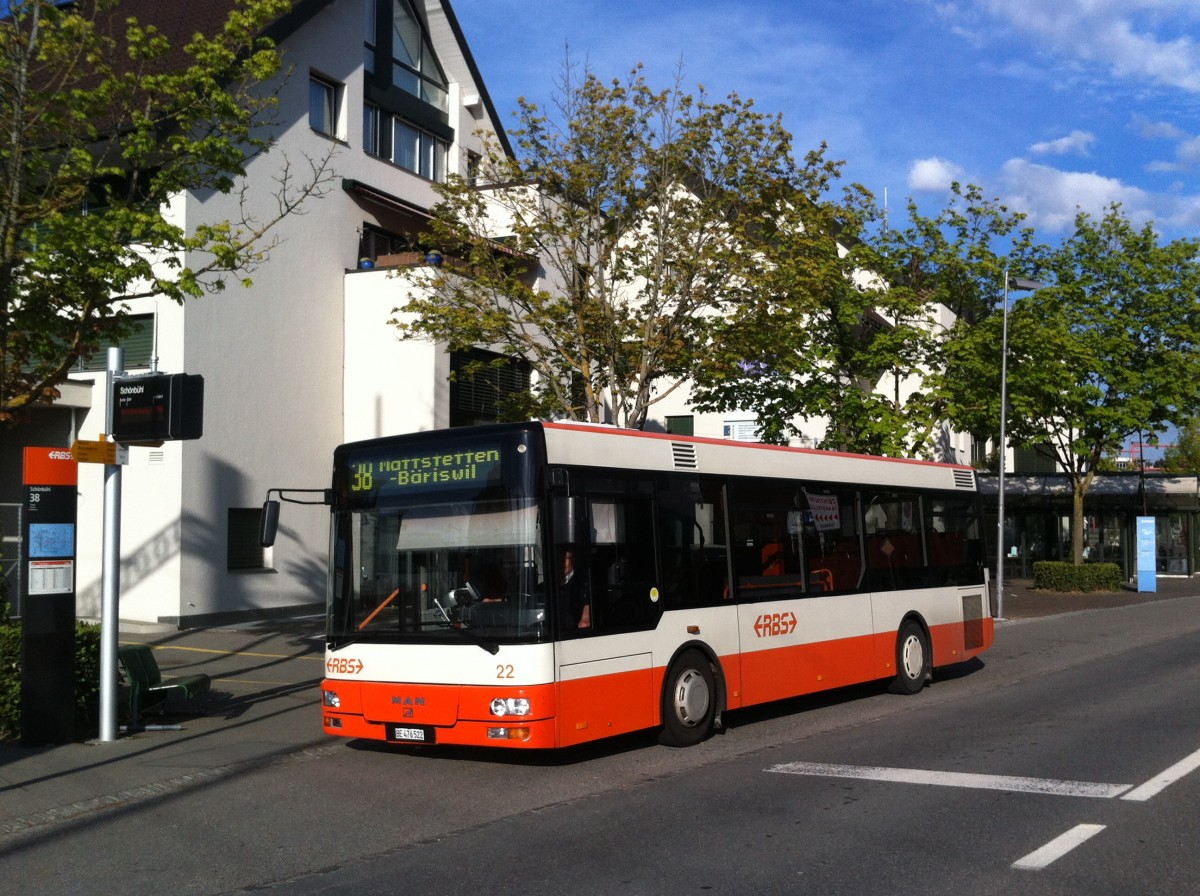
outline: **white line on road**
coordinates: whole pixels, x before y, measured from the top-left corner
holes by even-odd
[[[1146,801],[1200,766],[1200,749],[1145,783],[1125,794],[1121,799],[1135,801]]]
[[[1023,870],[1041,870],[1076,847],[1080,845],[1103,830],[1105,825],[1081,824],[1013,863],[1012,868]]]
[[[1035,778],[931,771],[924,770],[795,762],[776,765],[766,770],[769,772],[810,776],[848,778],[916,784],[1093,798],[1114,798],[1129,790],[1132,785],[1120,785]]]

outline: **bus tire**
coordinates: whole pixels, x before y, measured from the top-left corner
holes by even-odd
[[[896,646],[896,674],[888,687],[893,694],[912,695],[920,692],[932,675],[931,653],[928,639],[922,626],[910,618],[901,627],[898,634]]]
[[[662,713],[663,725],[659,741],[666,745],[680,747],[691,746],[705,739],[713,731],[717,700],[715,673],[710,662],[699,650],[687,650],[679,656],[669,668],[664,687]]]

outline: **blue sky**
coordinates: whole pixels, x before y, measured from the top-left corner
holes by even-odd
[[[684,89],[694,93],[700,84],[715,98],[733,92],[754,100],[761,112],[782,113],[799,155],[825,140],[832,158],[846,160],[845,178],[865,185],[898,216],[911,195],[928,214],[942,207],[950,180],[975,183],[1027,215],[1043,241],[1052,242],[1066,234],[1078,208],[1097,214],[1117,200],[1138,224],[1151,219],[1166,238],[1200,235],[1200,6],[1193,0],[854,0],[669,0],[636,4],[574,0],[451,0],[503,124],[511,128],[518,95],[542,103],[552,101],[568,46],[573,59],[608,80],[643,62],[650,84],[667,88],[682,63]]]

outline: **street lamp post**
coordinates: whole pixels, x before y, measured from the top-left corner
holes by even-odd
[[[1009,272],[1006,266],[1004,276],[1000,409],[998,481],[998,523],[996,573],[996,620],[1003,620],[1005,543],[1005,474],[1007,445],[1006,434],[1007,412],[1007,373],[1009,294],[1010,288],[1016,290],[1037,290],[1045,284],[1021,278],[1013,278],[1010,284]]]

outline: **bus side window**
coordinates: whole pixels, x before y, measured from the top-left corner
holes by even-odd
[[[920,497],[913,493],[887,491],[870,495],[863,512],[869,589],[879,591],[921,587],[926,584],[924,546],[922,541]]]
[[[663,589],[669,608],[715,606],[730,599],[728,541],[724,490],[718,481],[699,477],[663,477],[659,484],[658,499],[658,520],[663,568]]]
[[[589,556],[588,571],[592,601],[592,630],[597,633],[654,628],[663,609],[657,598],[651,504],[647,498],[621,496],[591,501],[593,540]]]
[[[808,589],[810,593],[843,593],[859,590],[863,575],[863,560],[857,509],[857,494],[853,489],[831,488],[807,484],[801,488],[803,551],[807,567]]]
[[[561,566],[568,551],[573,571],[572,580],[559,582],[561,631],[564,636],[574,637],[653,628],[662,612],[661,602],[657,598],[657,581],[655,571],[652,505],[648,495],[611,494],[612,483],[604,483],[609,486],[605,494],[592,494],[577,502],[578,508],[586,507],[585,520],[579,525],[573,543],[556,545],[555,562]]]
[[[798,511],[795,490],[786,484],[735,483],[730,486],[732,539],[738,599],[742,601],[760,601],[800,597],[806,592],[800,548],[802,514]]]

